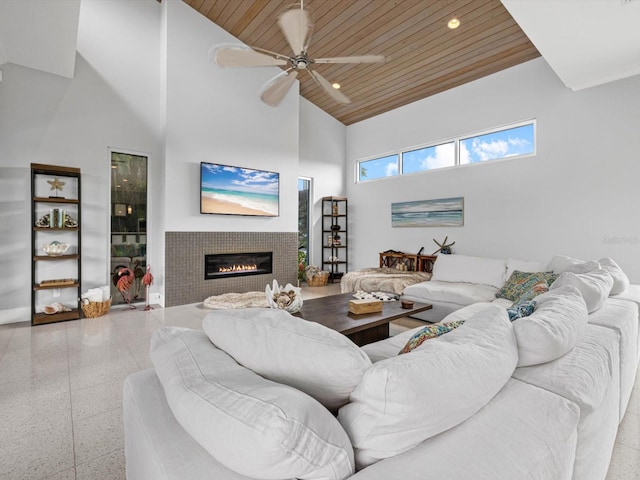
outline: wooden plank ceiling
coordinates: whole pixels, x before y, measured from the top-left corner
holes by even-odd
[[[317,64],[312,67],[330,81],[341,83],[343,92],[353,101],[348,105],[341,105],[333,100],[316,85],[309,75],[299,75],[301,95],[346,125],[352,124],[538,57],[539,53],[510,15],[499,0],[305,0],[304,5],[311,13],[314,28],[308,54],[310,58],[317,58],[371,54],[383,54],[387,60],[385,64]],[[277,24],[278,15],[292,6],[293,0],[183,0],[189,5],[246,44],[287,55],[292,52]],[[460,19],[460,27],[454,30],[447,29],[447,22],[453,17]]]

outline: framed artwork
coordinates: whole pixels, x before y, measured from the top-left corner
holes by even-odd
[[[463,226],[464,216],[464,197],[454,197],[452,198],[447,198],[406,202],[392,203],[391,207],[392,227],[448,227]]]

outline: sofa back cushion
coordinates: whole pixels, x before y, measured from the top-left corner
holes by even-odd
[[[506,261],[497,259],[453,254],[445,255],[442,254],[438,256],[433,268],[432,280],[490,285],[496,288],[501,288],[505,281]]]
[[[599,260],[601,267],[607,271],[613,277],[613,285],[611,289],[610,295],[617,295],[625,292],[630,285],[630,281],[625,273],[613,259],[607,257]]]
[[[528,316],[514,320],[513,326],[517,341],[519,358],[518,367],[540,364],[554,360],[570,351],[576,344],[585,328],[588,318],[586,304],[577,288],[568,285],[560,288],[553,289],[536,297],[536,306],[534,312]]]
[[[249,309],[221,310],[208,314],[203,321],[203,329],[213,343],[233,357],[238,363],[271,380],[294,387],[314,397],[329,409],[334,410],[348,402],[349,396],[371,364],[370,358],[347,337],[322,325],[296,317],[282,310],[253,308]]]
[[[578,274],[569,272],[561,273],[549,289],[552,290],[568,285],[576,287],[580,292],[586,304],[588,312],[591,313],[601,308],[608,297],[614,282],[613,278],[605,269],[597,269],[584,274]]]
[[[548,270],[559,274],[564,272],[579,273],[585,273],[601,267],[597,261],[586,261],[562,255],[554,255],[547,266]]]
[[[183,428],[213,457],[228,468],[248,477],[263,478],[344,479],[353,474],[354,467],[352,447],[347,435],[330,412],[314,399],[296,389],[270,381],[239,365],[228,355],[214,346],[203,332],[175,327],[166,327],[156,331],[151,340],[151,357],[173,415]]]
[[[523,272],[542,272],[546,270],[546,264],[541,262],[535,261],[527,261],[508,258],[506,262],[506,267],[507,269],[505,277],[507,280],[513,272],[517,270]]]
[[[517,350],[511,322],[503,308],[488,303],[458,328],[437,338],[426,341],[410,353],[378,361],[366,372],[361,382],[351,395],[351,402],[340,409],[338,419],[349,435],[355,449],[357,469],[381,460],[409,450],[425,440],[459,424],[476,413],[507,383],[517,363]]]

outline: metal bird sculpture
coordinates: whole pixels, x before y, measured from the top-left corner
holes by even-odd
[[[150,272],[150,265],[146,265],[146,272],[144,276],[142,278],[142,282],[144,283],[145,287],[145,306],[144,310],[151,310],[154,309],[150,306],[149,301],[149,294],[148,296],[149,287],[153,282],[153,276]]]
[[[131,300],[129,290],[133,283],[135,278],[134,273],[131,269],[126,267],[122,267],[117,270],[114,275],[114,281],[124,300],[129,306],[130,309],[135,309],[136,307],[131,304]]]

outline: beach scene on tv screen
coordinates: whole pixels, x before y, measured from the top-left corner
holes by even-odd
[[[201,163],[201,213],[270,216],[279,216],[279,174],[274,172],[208,163]]]

